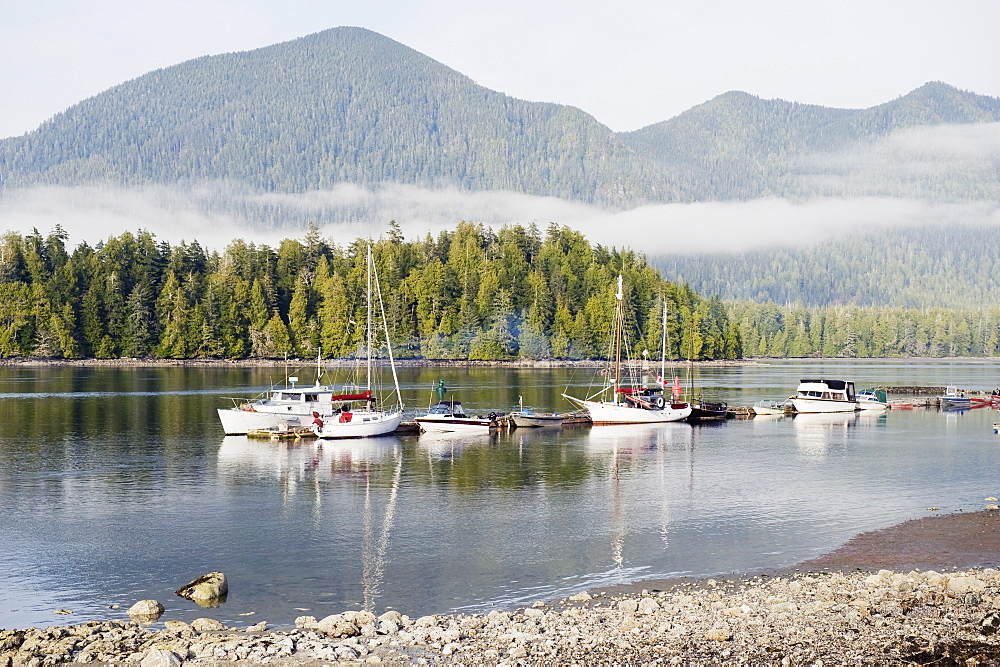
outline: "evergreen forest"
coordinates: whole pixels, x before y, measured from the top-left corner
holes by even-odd
[[[66,232],[58,226],[48,235],[7,232],[0,240],[0,357],[79,358],[214,358],[349,357],[363,355],[367,298],[367,241],[360,239],[342,245],[322,237],[313,225],[302,240],[285,239],[275,248],[236,239],[221,252],[205,250],[197,241],[172,245],[144,230],[112,237],[93,246],[83,242],[70,251]],[[552,224],[543,235],[536,227],[506,226],[497,231],[464,221],[453,231],[407,243],[394,222],[386,237],[371,242],[394,352],[398,358],[482,360],[606,358],[614,314],[617,275],[624,275],[626,320],[633,351],[659,356],[666,312],[667,354],[671,359],[735,359],[742,356],[739,332],[720,299],[704,299],[686,286],[668,282],[636,252],[591,245],[579,232]]]

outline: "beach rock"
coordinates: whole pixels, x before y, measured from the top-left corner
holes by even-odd
[[[181,597],[192,600],[203,606],[217,606],[225,601],[228,594],[228,584],[226,576],[221,572],[212,572],[198,578],[174,592]]]
[[[128,616],[137,622],[143,622],[150,623],[155,621],[164,613],[165,609],[163,605],[155,600],[141,600],[132,605],[127,611]]]
[[[592,597],[587,591],[583,591],[567,598],[571,601],[577,602],[588,601],[592,599]]]
[[[159,648],[154,648],[149,650],[140,662],[140,667],[176,667],[182,664],[181,658],[171,651]]]
[[[334,614],[323,618],[316,623],[316,629],[332,637],[352,637],[358,635],[360,630],[353,622],[346,619],[343,614]]]
[[[962,595],[970,593],[978,593],[986,590],[986,584],[978,578],[967,576],[960,576],[948,579],[945,589],[948,592],[957,595]]]
[[[198,632],[208,632],[225,630],[225,626],[218,620],[209,618],[198,618],[191,622],[191,627]]]

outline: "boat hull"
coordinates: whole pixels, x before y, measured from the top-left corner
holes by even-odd
[[[457,417],[453,418],[445,416],[426,416],[414,418],[417,424],[422,432],[454,432],[487,433],[493,425],[493,421],[489,419],[480,419],[472,417]]]
[[[857,403],[859,410],[883,410],[887,408],[889,404],[876,400],[865,400],[859,399]]]
[[[590,415],[593,424],[598,425],[625,424],[662,423],[686,420],[692,410],[690,405],[686,404],[682,407],[675,407],[668,405],[660,409],[648,409],[622,404],[591,401],[568,396],[564,394],[565,398],[585,409]]]
[[[342,422],[334,416],[325,421],[322,427],[316,429],[316,435],[323,439],[375,437],[392,433],[399,427],[403,417],[402,412],[389,413],[381,412],[351,412],[352,417],[350,421]]]
[[[519,428],[532,427],[561,426],[564,418],[560,415],[545,415],[522,413],[513,413],[510,416],[511,421]]]
[[[719,421],[727,419],[728,408],[728,404],[701,404],[692,406],[690,415],[686,418],[688,422],[713,421]]]
[[[854,401],[841,400],[819,399],[793,398],[792,404],[796,411],[800,413],[830,413],[853,412],[857,409],[857,403]]]
[[[279,412],[248,410],[237,408],[223,408],[217,410],[225,435],[245,435],[251,431],[270,429],[276,429],[285,424],[292,426],[307,426],[312,420],[312,415],[296,414],[287,411]]]

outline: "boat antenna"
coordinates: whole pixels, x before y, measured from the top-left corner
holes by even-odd
[[[321,347],[318,347],[317,356],[317,363],[316,386],[319,387],[320,385],[320,381],[322,376],[321,363]]]

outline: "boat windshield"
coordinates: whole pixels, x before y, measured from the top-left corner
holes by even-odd
[[[464,416],[464,412],[460,403],[458,402],[440,402],[431,407],[429,414],[440,415],[445,415]]]

